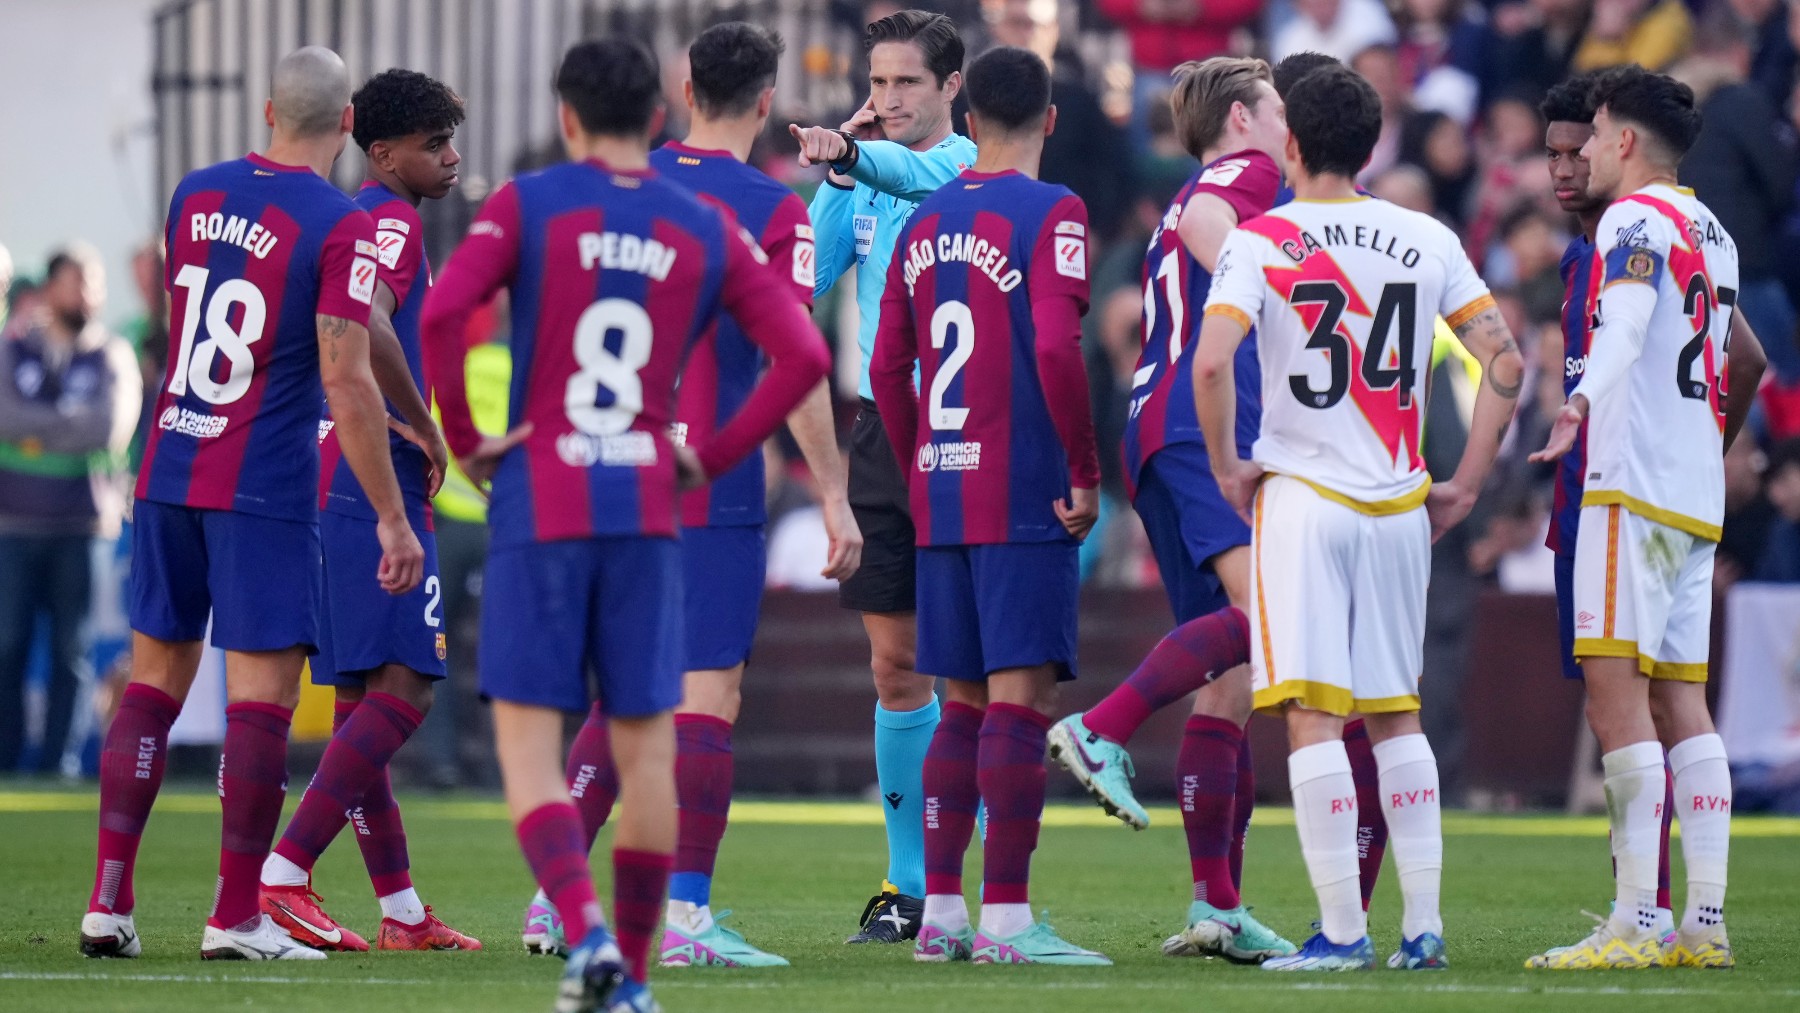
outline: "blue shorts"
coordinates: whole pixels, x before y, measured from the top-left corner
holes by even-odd
[[[917,550],[917,672],[978,683],[994,671],[1054,664],[1060,681],[1075,677],[1079,578],[1077,545],[1067,541],[961,546],[921,547]]]
[[[325,592],[318,654],[310,666],[313,684],[329,686],[361,686],[372,671],[392,662],[432,679],[445,678],[447,649],[435,535],[415,521],[414,530],[424,550],[423,580],[411,592],[395,597],[381,588],[376,578],[382,555],[375,521],[324,511],[320,520]]]
[[[1224,499],[1213,476],[1205,452],[1191,444],[1172,444],[1155,453],[1141,470],[1134,507],[1142,521],[1177,623],[1187,622],[1230,605],[1229,597],[1210,564],[1213,558],[1230,549],[1251,544],[1251,529]]]
[[[479,656],[482,694],[490,699],[578,712],[586,710],[597,694],[610,717],[646,717],[674,709],[682,697],[682,566],[679,541],[668,538],[620,536],[526,544],[499,549],[490,555],[485,570]],[[598,677],[597,687],[589,687],[590,668]]]
[[[684,664],[686,671],[730,669],[747,661],[755,637],[766,572],[766,540],[763,526],[722,526],[684,528],[681,538],[685,611]]]
[[[277,651],[302,646],[313,652],[317,646],[322,604],[319,530],[316,524],[227,511],[192,508],[139,499],[134,506],[129,594],[131,628],[165,642],[201,641],[211,615],[211,644],[223,651]]]
[[[1575,610],[1573,600],[1575,554],[1571,551],[1554,555],[1554,577],[1558,619],[1559,647],[1563,677],[1578,681],[1584,680],[1584,673],[1581,665],[1574,655]]]

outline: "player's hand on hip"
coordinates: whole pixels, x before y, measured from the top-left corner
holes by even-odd
[[[532,434],[534,427],[532,423],[526,421],[502,436],[484,436],[473,451],[459,458],[459,462],[467,476],[478,489],[486,487],[491,481],[502,458]]]
[[[441,489],[449,464],[449,452],[438,426],[434,423],[423,433],[406,423],[389,415],[388,420],[389,429],[420,448],[427,457],[427,497],[435,497]]]
[[[882,140],[885,136],[880,121],[879,115],[875,109],[873,95],[847,120],[838,128],[851,133],[861,140]]]
[[[1264,474],[1263,468],[1251,461],[1234,459],[1221,466],[1215,464],[1214,475],[1222,494],[1226,500],[1247,524],[1251,519],[1251,506],[1258,485]]]
[[[1098,519],[1099,513],[1099,494],[1095,488],[1071,488],[1069,499],[1054,501],[1053,507],[1058,520],[1077,541],[1083,541]]]
[[[699,457],[691,447],[683,445],[675,448],[675,460],[679,490],[685,492],[702,487],[709,481]]]
[[[381,587],[391,595],[403,595],[414,589],[422,579],[424,563],[424,549],[404,515],[396,518],[378,519],[377,532],[382,554],[377,576]]]
[[[852,576],[860,568],[864,539],[845,495],[828,496],[822,504],[822,509],[829,547],[826,565],[820,572],[822,577],[842,581]]]
[[[1446,533],[1464,520],[1470,513],[1476,500],[1477,490],[1465,489],[1454,480],[1434,484],[1427,494],[1425,506],[1431,526],[1432,540],[1434,544]]]
[[[799,144],[798,164],[803,167],[825,164],[843,159],[848,153],[849,145],[843,136],[834,130],[820,126],[806,127],[790,124],[789,131]]]
[[[1544,463],[1558,460],[1572,449],[1587,415],[1571,400],[1563,405],[1557,413],[1545,446],[1542,450],[1528,456],[1532,463]]]

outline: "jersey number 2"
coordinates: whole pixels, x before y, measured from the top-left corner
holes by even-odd
[[[262,338],[268,310],[263,293],[250,281],[237,277],[222,282],[208,300],[204,298],[210,269],[190,264],[182,266],[175,278],[175,285],[187,292],[180,326],[178,347],[167,390],[178,397],[190,392],[213,405],[228,405],[242,398],[251,385],[255,362],[250,346]],[[223,354],[228,364],[224,380],[214,379],[216,359]],[[195,341],[203,316],[206,327],[206,339]],[[238,324],[231,323],[235,307],[242,307]]]
[[[939,305],[933,314],[931,322],[931,343],[933,348],[941,350],[950,342],[951,330],[955,331],[954,345],[934,375],[929,395],[928,416],[930,427],[935,430],[961,430],[970,412],[968,408],[946,406],[944,402],[951,384],[968,362],[974,351],[975,338],[972,311],[966,303],[952,300]]]

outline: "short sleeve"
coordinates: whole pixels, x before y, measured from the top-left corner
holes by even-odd
[[[801,303],[810,309],[813,303],[817,272],[817,253],[814,231],[806,206],[796,194],[789,194],[784,197],[771,216],[760,238],[760,245],[768,256],[777,276],[790,282],[794,293]]]
[[[377,275],[377,252],[373,218],[357,207],[339,220],[321,247],[319,284],[316,307],[317,314],[345,319],[367,326]]]
[[[1445,245],[1446,280],[1438,311],[1453,331],[1461,327],[1484,311],[1495,307],[1495,300],[1454,234],[1445,229],[1442,234]]]
[[[1642,283],[1656,286],[1662,278],[1671,244],[1670,224],[1664,215],[1638,202],[1625,200],[1612,204],[1604,215],[1596,231],[1596,241],[1603,269],[1602,288],[1618,283]]]
[[[1059,200],[1045,217],[1035,244],[1030,265],[1030,290],[1033,301],[1062,296],[1074,298],[1084,314],[1089,304],[1089,239],[1087,210],[1083,201],[1072,193]]]
[[[1254,328],[1263,308],[1268,287],[1260,268],[1267,240],[1242,228],[1232,229],[1222,247],[1214,269],[1205,309],[1205,315],[1220,314],[1235,320],[1248,331]]]
[[[1247,151],[1222,159],[1206,168],[1195,183],[1194,195],[1211,194],[1225,201],[1234,210],[1239,224],[1266,213],[1275,203],[1281,184],[1281,173],[1269,156],[1259,151]]]
[[[403,201],[389,201],[374,212],[378,272],[376,278],[393,292],[396,305],[403,304],[416,280],[422,260],[422,224],[415,210]]]

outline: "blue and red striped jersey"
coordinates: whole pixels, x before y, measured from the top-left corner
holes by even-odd
[[[330,315],[366,325],[377,273],[374,225],[368,214],[308,167],[285,166],[253,154],[187,174],[172,196],[166,230],[166,284],[170,297],[171,349],[137,483],[137,498],[196,508],[230,510],[289,520],[314,521],[317,517],[319,407],[323,401],[315,315]]]
[[[790,290],[809,312],[813,301],[815,243],[806,205],[798,195],[762,172],[738,161],[730,152],[698,149],[673,141],[650,155],[652,168],[671,181],[730,209],[744,228],[758,240],[776,277],[791,282]],[[677,389],[676,429],[680,439],[702,442],[743,405],[763,367],[763,355],[729,316],[723,316],[692,348]],[[766,522],[766,487],[762,454],[751,454],[740,464],[705,487],[684,493],[680,502],[683,526],[758,526]]]
[[[910,502],[919,546],[1069,540],[1052,504],[1067,497],[1071,486],[1098,486],[1097,454],[1080,344],[1080,319],[1088,304],[1086,208],[1070,190],[1013,172],[985,173],[967,170],[923,201],[900,235],[886,282],[871,369],[871,386],[910,490]],[[919,387],[913,388],[914,363],[919,365]]]
[[[1140,471],[1153,454],[1170,444],[1190,443],[1204,453],[1204,436],[1198,423],[1192,379],[1192,360],[1212,275],[1187,250],[1178,233],[1180,217],[1192,198],[1209,193],[1228,202],[1242,224],[1274,207],[1282,176],[1271,157],[1258,150],[1230,153],[1201,168],[1177,194],[1147,246],[1144,275],[1143,345],[1134,379],[1124,438],[1124,458],[1128,490],[1134,497]],[[1238,407],[1236,423],[1240,453],[1247,457],[1259,429],[1261,393],[1255,331],[1240,345],[1235,362]]]
[[[1565,250],[1558,269],[1566,290],[1561,322],[1564,341],[1564,397],[1571,395],[1583,376],[1598,307],[1601,273],[1594,270],[1596,255],[1595,243],[1583,236],[1576,236]],[[1585,479],[1588,427],[1584,422],[1571,449],[1558,463],[1554,487],[1554,498],[1546,546],[1558,554],[1574,554]]]
[[[532,435],[498,462],[489,510],[493,546],[622,535],[673,537],[677,530],[677,476],[670,430],[675,417],[675,387],[684,358],[721,312],[729,312],[771,359],[770,368],[738,413],[703,442],[689,441],[708,477],[722,474],[760,444],[823,376],[829,364],[824,344],[803,309],[771,273],[761,249],[726,210],[709,204],[651,171],[614,170],[596,160],[561,164],[509,181],[487,201],[426,300],[424,331],[429,375],[442,412],[447,443],[466,457],[482,440],[469,417],[463,374],[463,328],[470,315],[502,287],[510,289],[513,369],[508,429],[530,422]]]
[[[367,180],[352,200],[376,221],[377,282],[391,291],[396,305],[390,318],[413,380],[429,405],[430,395],[424,378],[419,326],[425,295],[432,281],[425,252],[422,223],[415,207],[379,182]],[[320,509],[370,520],[378,518],[340,449],[327,403],[320,424]],[[409,518],[429,530],[428,459],[416,445],[392,432],[388,433],[393,465]],[[398,418],[400,414],[391,402],[385,403],[389,415]]]

